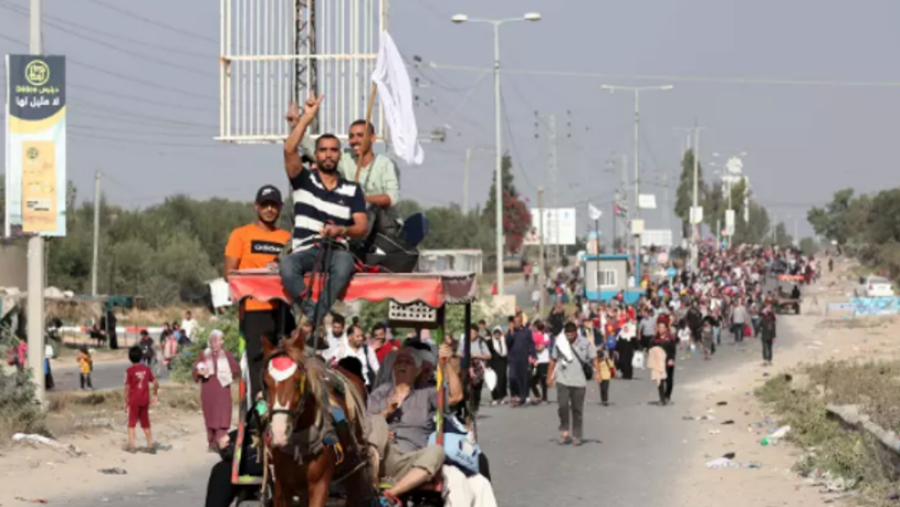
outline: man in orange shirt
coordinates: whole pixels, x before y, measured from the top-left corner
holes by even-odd
[[[237,228],[231,234],[225,250],[224,276],[227,280],[232,271],[237,269],[264,268],[275,263],[284,246],[291,238],[291,233],[276,226],[283,204],[281,192],[274,185],[264,185],[257,193],[255,204],[257,219],[254,223]],[[265,302],[248,298],[242,302],[242,327],[249,370],[251,400],[255,398],[261,387],[263,353],[261,340],[264,335],[275,345],[284,336],[288,335],[294,330],[294,322],[287,307],[280,302]]]

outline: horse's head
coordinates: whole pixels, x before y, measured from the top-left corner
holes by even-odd
[[[263,372],[264,398],[269,409],[269,421],[268,428],[271,445],[276,448],[282,448],[288,444],[289,438],[294,431],[299,418],[306,408],[309,389],[303,353],[303,344],[302,339],[285,340],[282,348],[276,348],[263,339],[263,345],[265,356],[265,368]]]

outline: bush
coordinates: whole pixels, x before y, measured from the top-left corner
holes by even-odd
[[[860,365],[843,362],[828,362],[803,368],[810,380],[808,388],[798,389],[786,377],[778,377],[767,382],[757,393],[763,401],[769,404],[779,416],[780,423],[793,427],[787,438],[808,452],[795,468],[803,474],[815,469],[858,482],[865,503],[872,505],[885,505],[889,503],[884,493],[897,477],[897,472],[891,462],[896,458],[868,433],[845,428],[840,421],[828,416],[826,404],[856,404],[875,421],[887,428],[896,429],[898,392],[896,378],[900,363],[875,363]]]
[[[46,415],[42,408],[35,400],[35,386],[29,372],[25,371],[21,372],[13,368],[4,366],[0,367],[0,442],[8,442],[11,435],[16,432],[48,434],[46,423]],[[0,329],[0,357],[5,361],[8,351],[16,345],[18,340],[7,326]]]

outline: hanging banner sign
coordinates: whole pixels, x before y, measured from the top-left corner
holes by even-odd
[[[65,56],[6,55],[7,89],[5,175],[5,236],[17,236],[25,234],[39,234],[43,236],[66,236],[66,123]]]

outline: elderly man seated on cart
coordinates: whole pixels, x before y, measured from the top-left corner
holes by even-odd
[[[439,471],[445,488],[446,506],[474,505],[478,507],[496,507],[496,501],[489,481],[481,474],[469,472],[469,476],[458,468],[445,462],[444,448],[439,445],[428,445],[430,436],[436,431],[435,417],[441,407],[437,390],[432,386],[418,382],[425,357],[431,353],[405,346],[398,351],[392,366],[393,381],[378,387],[369,395],[368,402],[371,423],[370,444],[379,455],[379,478],[392,483],[384,492],[385,497],[399,505],[398,496],[408,493],[434,480]],[[463,400],[462,386],[458,373],[441,365],[440,370],[449,387],[448,401],[451,406]],[[440,359],[449,359],[454,351],[445,343],[439,350]]]

